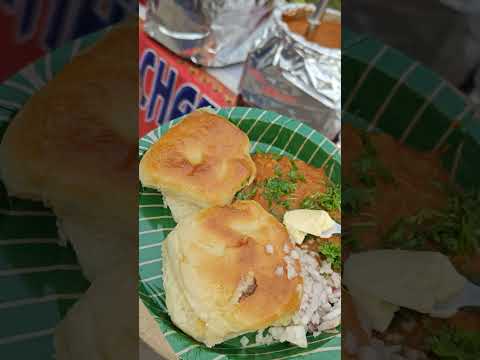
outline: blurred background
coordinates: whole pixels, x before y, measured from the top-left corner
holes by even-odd
[[[306,27],[308,14],[312,14],[318,1],[269,0],[257,1],[224,1],[208,0],[200,2],[165,0],[141,2],[140,11],[141,24],[140,37],[140,78],[143,95],[140,102],[140,134],[144,134],[156,126],[202,106],[247,106],[267,109],[303,121],[338,143],[340,132],[341,82],[341,47],[329,48],[292,30],[284,20],[286,14],[294,14]],[[341,0],[330,0],[328,4],[328,18],[337,24],[337,36],[341,37]],[[151,88],[155,78],[160,72],[167,80],[161,88]],[[162,104],[157,110],[152,107],[156,98],[162,98]],[[154,54],[156,67],[151,65],[152,61],[145,54]]]
[[[63,46],[73,40],[93,32],[100,30],[121,20],[132,14],[137,12],[138,0],[88,0],[74,1],[52,0],[0,0],[0,34],[2,42],[0,46],[2,56],[0,56],[0,82],[8,77],[26,65],[52,50]]]
[[[442,76],[467,95],[476,103],[480,104],[480,2],[473,0],[392,0],[387,2],[378,0],[343,0],[343,6],[342,21],[344,26],[358,33],[370,35],[395,48],[402,51],[411,58],[421,62]]]

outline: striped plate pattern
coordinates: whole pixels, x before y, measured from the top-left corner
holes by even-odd
[[[430,70],[396,50],[374,39],[342,29],[342,120],[351,122],[368,130],[379,129],[393,136],[403,143],[423,151],[442,150],[442,159],[446,168],[450,173],[452,180],[466,188],[478,187],[480,176],[478,169],[478,160],[480,156],[480,117],[479,110],[453,86]]]
[[[56,325],[64,316],[67,311],[90,285],[82,274],[71,246],[63,246],[59,245],[55,216],[40,203],[8,197],[4,186],[0,182],[0,359],[28,359],[49,360],[54,357],[53,332]],[[97,40],[101,33],[96,33],[75,41],[70,44],[47,55],[43,58],[28,66],[0,85],[0,139],[15,115],[34,93],[44,86],[52,77],[80,51],[89,46]]]
[[[209,349],[190,338],[172,324],[166,310],[162,274],[161,243],[176,225],[164,203],[161,194],[151,189],[140,187],[139,206],[139,274],[140,278],[139,295],[156,320],[160,328],[173,350],[181,360],[212,360],[255,359],[259,360],[276,359],[291,359],[300,358],[304,359],[335,360],[340,359],[340,335],[338,331],[308,337],[309,346],[305,349],[283,343],[276,343],[266,346],[255,345],[255,333],[247,334],[251,345],[244,347],[240,346],[239,338],[233,339]],[[251,108],[234,107],[214,110],[235,124],[249,136],[252,153],[258,151],[271,152],[302,160],[316,167],[323,167],[333,182],[339,183],[341,178],[340,155],[338,148],[326,138],[303,123],[272,112]],[[139,157],[172,126],[182,119],[177,119],[148,133],[139,141]]]

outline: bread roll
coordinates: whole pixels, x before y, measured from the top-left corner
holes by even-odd
[[[236,193],[254,180],[256,172],[255,165],[249,154],[249,139],[242,131],[227,120],[220,116],[204,110],[199,110],[188,115],[178,124],[161,137],[145,154],[140,162],[139,173],[142,185],[162,191],[174,217],[178,221],[202,208],[213,206],[221,206],[230,204]]]
[[[135,267],[138,257],[137,226],[137,178],[138,60],[133,55],[138,53],[138,25],[136,20],[115,27],[93,47],[77,57],[27,102],[9,126],[0,145],[0,167],[2,179],[10,196],[41,200],[53,209],[58,218],[60,234],[70,240],[77,254],[83,273],[94,283],[68,313],[55,332],[56,360],[93,359],[132,359],[138,355],[137,280]]]
[[[278,275],[278,268],[287,268],[284,258],[286,247],[289,251],[294,247],[290,242],[286,230],[277,220],[254,201],[237,201],[232,205],[205,209],[183,221],[169,234],[163,246],[164,281],[168,311],[173,322],[184,331],[209,347],[244,333],[261,329],[274,325],[286,325],[299,308],[302,292],[302,278],[298,276],[288,280],[285,269],[282,275]],[[296,262],[296,271],[300,272],[300,264]]]
[[[137,53],[138,35],[138,24],[134,21],[116,27],[90,49],[78,56],[46,85],[31,97],[9,126],[0,145],[0,167],[2,179],[10,196],[41,200],[51,207],[64,226],[62,230],[72,243],[84,272],[90,280],[94,280],[98,273],[124,260],[118,256],[130,254],[132,262],[136,259],[137,217],[137,176],[138,66],[136,57],[129,56]]]

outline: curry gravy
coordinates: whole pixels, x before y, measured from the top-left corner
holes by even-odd
[[[286,23],[291,31],[302,36],[308,40],[324,47],[337,49],[341,47],[341,23],[325,16],[325,20],[320,23],[316,28],[314,32],[307,37],[308,23],[308,13],[304,11],[291,14],[287,13],[282,16],[282,20]]]
[[[311,166],[300,160],[293,160],[297,167],[299,172],[304,176],[305,180],[296,182],[296,190],[289,196],[290,200],[290,210],[299,209],[300,205],[304,198],[315,193],[326,193],[329,180],[322,168],[316,168]],[[255,183],[259,183],[275,176],[275,168],[278,166],[283,174],[287,174],[292,166],[290,160],[286,157],[278,157],[267,154],[255,154],[253,158],[257,171]],[[281,205],[275,204],[270,205],[264,197],[260,188],[252,199],[263,205],[266,210],[271,212],[278,217],[282,218],[287,209]],[[330,215],[334,220],[339,221],[341,216],[340,211],[330,212]]]
[[[377,149],[377,157],[391,173],[395,183],[390,183],[379,180],[375,183],[377,190],[372,199],[372,203],[364,206],[355,214],[344,215],[342,220],[344,232],[354,232],[362,247],[367,250],[382,248],[382,238],[397,221],[403,218],[417,214],[421,210],[427,208],[440,210],[445,208],[449,196],[444,187],[435,186],[435,184],[448,184],[449,177],[442,164],[439,153],[422,153],[400,144],[390,136],[382,133],[368,133],[369,142]],[[396,315],[388,330],[382,334],[377,333],[377,337],[392,345],[388,340],[389,334],[399,334],[402,340],[401,344],[424,351],[426,338],[430,334],[424,324],[427,319],[433,329],[439,329],[446,325],[470,331],[480,331],[480,311],[460,311],[454,316],[448,319],[435,319],[419,313],[414,313],[415,326],[407,331],[402,325],[401,314],[408,311],[402,309]],[[342,154],[342,182],[352,187],[362,186],[354,165],[364,151],[364,143],[359,131],[348,125],[343,127],[342,141],[349,144],[349,151]],[[360,325],[357,314],[348,292],[344,290],[342,297],[342,323],[346,331],[355,334],[360,346],[366,345],[365,334]],[[457,270],[471,280],[480,281],[480,254],[464,256],[451,256],[450,259]],[[353,250],[347,244],[341,249],[344,262]],[[342,350],[344,359],[357,359]],[[427,245],[433,251],[439,251],[433,243]]]
[[[364,246],[369,249],[380,248],[382,238],[396,222],[425,208],[440,209],[446,205],[447,197],[446,193],[433,184],[437,182],[444,183],[448,181],[448,175],[444,170],[438,155],[428,153],[422,154],[412,149],[399,145],[392,137],[382,134],[370,134],[369,140],[378,151],[378,159],[390,171],[395,183],[386,183],[380,180],[376,182],[377,191],[373,196],[371,205],[362,209],[358,214],[345,216],[344,223],[346,231],[355,231]],[[342,154],[342,179],[347,181],[354,187],[360,187],[360,180],[356,175],[354,164],[364,149],[359,132],[347,125],[342,133],[343,141],[349,144],[349,151]]]

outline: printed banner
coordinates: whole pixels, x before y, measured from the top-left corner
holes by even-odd
[[[186,114],[198,108],[207,106],[218,107],[229,107],[235,104],[236,95],[217,80],[207,73],[206,70],[182,59],[152,39],[140,28],[139,35],[139,69],[140,73],[139,126],[139,136],[142,136],[159,125]]]

